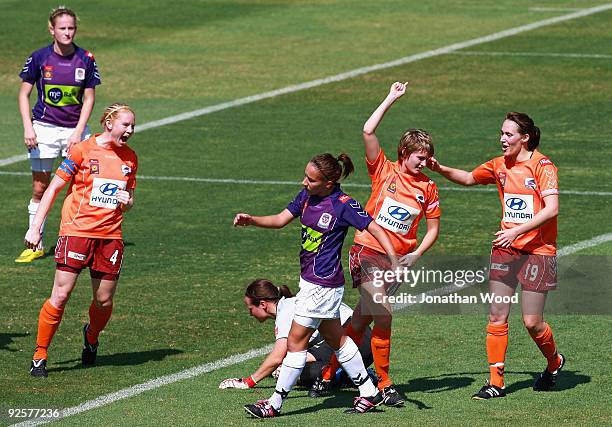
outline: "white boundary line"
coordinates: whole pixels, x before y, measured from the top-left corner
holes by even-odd
[[[93,399],[76,406],[60,410],[61,416],[55,419],[33,419],[13,425],[18,427],[34,426],[51,422],[70,416],[108,405],[117,401],[136,396],[153,389],[187,379],[193,378],[225,367],[232,366],[269,353],[273,347],[273,343],[266,346],[246,352],[184,370],[174,374],[167,375],[111,393]],[[559,249],[558,257],[566,256],[590,247],[596,246],[605,242],[612,241],[612,233],[608,233]],[[450,285],[421,294],[416,298],[419,302],[422,295],[442,295],[457,292],[470,286],[466,285],[461,288],[454,285]],[[415,304],[404,304],[402,305],[394,305],[394,310],[400,310]]]
[[[536,29],[566,21],[587,16],[612,9],[612,2],[595,7],[581,10],[568,14],[543,20],[476,38],[420,53],[404,57],[388,62],[373,65],[356,69],[324,78],[289,86],[255,95],[245,97],[188,112],[149,122],[137,126],[136,131],[138,132],[163,126],[228,109],[291,93],[297,92],[335,82],[342,81],[373,72],[382,70],[454,52],[458,50],[498,40]],[[22,155],[0,160],[0,166],[4,166],[24,160],[28,157]]]
[[[612,55],[600,54],[587,54],[565,53],[556,53],[522,52],[499,52],[477,51],[459,51],[450,53],[451,55],[470,56],[504,56],[527,57],[543,57],[566,58],[589,59],[612,59]]]
[[[296,181],[264,180],[232,179],[193,177],[152,176],[142,175],[138,175],[139,180],[167,181],[186,182],[192,182],[216,184],[260,185],[283,185],[300,187],[301,183]],[[442,191],[461,192],[497,192],[496,188],[487,186],[469,187],[454,186],[450,187],[443,186],[438,188]],[[612,192],[596,191],[564,190],[559,193],[562,195],[592,196],[612,197]],[[32,173],[26,172],[0,171],[0,176],[28,176]],[[343,183],[341,186],[351,188],[370,188],[371,184],[347,183]]]

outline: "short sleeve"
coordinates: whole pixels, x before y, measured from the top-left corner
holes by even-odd
[[[302,213],[306,202],[308,197],[306,190],[302,190],[301,192],[297,194],[295,198],[288,204],[287,208],[291,213],[295,217],[299,217]]]
[[[71,181],[74,176],[80,170],[82,163],[83,159],[83,155],[81,150],[79,144],[73,144],[66,158],[60,164],[55,174],[65,181]]]
[[[483,185],[496,183],[496,178],[495,176],[493,160],[484,163],[474,169],[471,173],[477,183]]]
[[[34,53],[26,61],[19,75],[22,81],[33,84],[40,79],[40,68],[37,64]]]
[[[425,217],[429,219],[436,218],[440,218],[441,214],[439,195],[437,187],[434,181],[429,181],[429,184],[427,188],[426,200],[425,209]]]
[[[126,187],[128,189],[132,189],[132,190],[136,188],[136,176],[138,168],[138,161],[136,155],[134,155],[134,159],[132,163],[132,165],[128,165],[132,168]]]
[[[545,196],[559,193],[558,188],[558,182],[557,169],[553,163],[547,158],[544,158],[539,161],[537,173],[538,188],[539,188],[541,196]]]
[[[339,198],[342,207],[339,217],[345,222],[357,229],[361,231],[367,228],[370,223],[373,219],[363,208],[359,202],[351,198],[347,195],[344,195]]]
[[[381,175],[385,175],[386,170],[391,167],[391,163],[386,156],[383,150],[381,149],[375,161],[370,163],[366,157],[366,164],[369,175],[372,181],[376,181]]]
[[[101,84],[100,76],[94,56],[91,52],[86,52],[86,55],[89,61],[88,62],[86,73],[86,79],[84,85],[85,88],[93,88],[96,86]]]

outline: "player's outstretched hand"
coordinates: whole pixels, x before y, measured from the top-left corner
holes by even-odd
[[[245,379],[237,378],[228,378],[230,379],[226,379],[220,383],[219,388],[220,389],[236,388],[237,389],[248,389],[250,388],[248,384],[243,380]]]
[[[247,226],[251,224],[251,219],[252,219],[251,215],[244,213],[237,213],[233,221],[233,225],[236,226]]]
[[[403,267],[411,267],[417,262],[420,257],[420,255],[414,251],[403,256],[399,259],[400,263]]]

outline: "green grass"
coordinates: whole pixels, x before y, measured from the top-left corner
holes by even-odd
[[[127,247],[112,320],[102,335],[98,367],[80,369],[81,326],[86,320],[91,293],[87,273],[79,280],[49,354],[50,377],[44,382],[30,377],[27,370],[34,345],[38,313],[53,283],[53,255],[27,266],[12,263],[22,246],[30,184],[28,176],[0,175],[3,215],[0,224],[0,280],[2,324],[0,331],[0,423],[7,424],[4,408],[65,408],[164,375],[263,346],[273,340],[271,324],[259,325],[246,313],[241,300],[245,285],[258,276],[298,289],[298,224],[279,231],[231,228],[235,212],[276,213],[298,192],[305,162],[315,153],[348,151],[358,167],[344,189],[365,203],[369,190],[348,185],[369,182],[362,160],[361,126],[395,80],[411,81],[409,93],[391,110],[377,131],[385,150],[392,157],[400,134],[407,127],[427,128],[434,137],[438,159],[453,166],[471,168],[499,153],[498,130],[506,110],[527,111],[542,130],[542,150],[558,165],[561,190],[608,192],[598,195],[562,194],[558,245],[565,246],[609,232],[612,179],[608,155],[612,137],[609,101],[612,85],[612,59],[445,55],[216,113],[136,134],[131,143],[139,155],[141,175],[295,181],[296,185],[258,185],[139,180],[135,207],[123,223]],[[99,3],[76,1],[70,4],[81,17],[77,42],[95,53],[103,79],[90,127],[98,129],[96,118],[106,104],[121,99],[134,105],[139,123],[437,48],[565,13],[528,11],[531,2],[517,1],[510,7],[494,2],[383,2],[181,1],[165,6],[142,1]],[[391,424],[610,424],[612,415],[605,391],[610,389],[610,356],[600,345],[609,341],[611,316],[607,291],[587,293],[580,289],[606,289],[612,246],[609,242],[578,253],[596,267],[593,274],[574,268],[551,298],[549,319],[568,362],[557,393],[534,394],[528,387],[543,365],[541,356],[522,327],[516,306],[511,322],[508,383],[511,394],[499,402],[473,402],[468,399],[486,377],[483,307],[444,315],[411,309],[396,317],[391,375],[410,401],[405,409],[391,409],[349,422]],[[258,358],[165,387],[63,420],[67,425],[242,425],[247,421],[240,406],[271,394],[273,383],[269,378],[254,390],[221,392],[216,387],[224,377],[248,375],[258,364]],[[55,2],[1,2],[8,35],[0,40],[0,124],[3,130],[0,159],[21,153],[21,125],[16,106],[17,74],[28,53],[46,43],[45,16]],[[433,176],[439,184],[443,211],[441,237],[428,256],[487,256],[500,216],[497,192],[454,191],[454,186]],[[473,51],[611,54],[610,11],[469,48]],[[346,422],[340,410],[350,405],[353,390],[315,403],[298,390],[285,405],[280,424],[328,425]],[[51,250],[57,232],[58,206],[49,217],[46,245]],[[592,7],[596,2],[545,1],[539,7]],[[10,172],[28,172],[26,161],[0,168]],[[356,292],[347,287],[346,302],[355,304]],[[599,303],[584,311],[585,298]]]

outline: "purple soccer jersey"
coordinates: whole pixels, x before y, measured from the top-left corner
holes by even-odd
[[[75,51],[70,56],[61,56],[54,52],[52,44],[34,52],[26,61],[19,76],[25,82],[36,85],[38,94],[37,101],[32,111],[33,119],[39,121],[62,127],[74,128],[78,123],[82,107],[82,97],[85,88],[93,88],[101,83],[96,63],[92,54],[75,45]]]
[[[343,286],[345,281],[341,261],[341,253],[344,240],[350,226],[362,230],[368,227],[372,219],[357,201],[342,192],[338,184],[332,193],[325,197],[311,196],[303,189],[287,207],[294,217],[300,216],[302,243],[302,248],[300,253],[301,277],[308,282],[325,287],[338,287]]]

